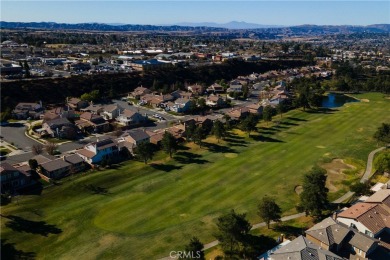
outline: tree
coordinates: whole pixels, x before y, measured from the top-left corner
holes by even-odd
[[[178,148],[178,146],[177,142],[175,138],[170,132],[166,131],[163,136],[161,143],[164,150],[165,151],[169,154],[170,158],[172,158],[172,154],[176,152]]]
[[[371,193],[370,188],[371,188],[369,183],[368,182],[364,183],[358,182],[352,185],[351,186],[350,190],[355,193],[355,195],[359,196],[366,195],[370,195]]]
[[[280,221],[281,217],[281,210],[279,206],[278,206],[273,198],[266,196],[264,197],[263,197],[258,206],[258,214],[263,221],[267,223],[268,230],[270,227],[270,222],[273,221],[277,222]]]
[[[30,167],[30,169],[34,171],[38,168],[38,164],[37,160],[33,159],[29,159],[28,163]]]
[[[54,155],[56,152],[58,146],[57,144],[52,142],[49,142],[45,144],[45,148],[46,152],[50,155]]]
[[[227,130],[231,129],[231,121],[230,123],[231,118],[228,114],[224,114],[226,115],[223,115],[223,119],[225,120],[225,129]]]
[[[192,237],[188,245],[186,245],[185,250],[185,256],[183,256],[183,258],[192,259],[197,259],[204,260],[205,258],[203,250],[204,246],[196,236]]]
[[[31,76],[30,73],[30,68],[26,60],[24,61],[24,65],[23,67],[25,71],[25,77],[28,78]]]
[[[390,152],[383,152],[385,153],[381,153],[375,158],[374,163],[376,170],[381,173],[388,172],[390,172]]]
[[[251,114],[248,116],[242,121],[241,126],[242,130],[248,133],[249,138],[251,132],[256,130],[257,120],[257,118],[252,114]]]
[[[187,141],[192,140],[193,138],[193,136],[195,132],[196,126],[194,122],[192,121],[190,121],[186,126],[185,133]]]
[[[43,146],[40,144],[36,144],[32,146],[32,152],[34,155],[38,155],[42,153],[43,151]]]
[[[193,114],[195,113],[197,109],[197,105],[195,101],[194,100],[190,100],[189,103],[189,108],[188,108],[190,113]]]
[[[246,218],[246,214],[239,214],[232,210],[230,212],[222,216],[217,219],[217,224],[218,230],[215,236],[219,241],[222,249],[226,257],[230,259],[240,254],[241,250],[245,247],[246,242],[246,238],[251,228],[250,224]]]
[[[207,108],[206,101],[204,98],[199,98],[197,104],[198,102],[199,111],[200,109],[201,113],[205,113],[204,112],[206,109]]]
[[[277,112],[280,116],[280,118],[284,117],[282,116],[284,111],[285,111],[286,107],[285,109],[285,104],[284,102],[280,102],[276,107]]]
[[[219,140],[224,137],[226,136],[226,131],[225,127],[221,121],[217,120],[213,123],[212,133],[217,139],[219,144]]]
[[[378,128],[374,135],[374,137],[378,142],[389,143],[390,143],[390,124],[385,123],[381,123],[383,124],[379,127]]]
[[[135,150],[135,152],[138,158],[144,162],[146,165],[148,160],[152,159],[153,153],[152,147],[151,147],[150,143],[143,142],[139,144],[138,144]]]
[[[195,130],[192,138],[194,142],[194,143],[198,144],[201,149],[202,144],[202,141],[205,139],[206,135],[205,131],[201,125],[200,125],[198,126],[197,126]]]
[[[10,118],[11,120],[11,110],[10,108],[6,108],[3,112],[0,113],[0,122],[5,122],[9,120]]]
[[[263,120],[267,122],[267,123],[271,121],[272,121],[273,111],[272,107],[268,105],[269,106],[266,106],[263,110]]]
[[[327,196],[328,190],[326,187],[326,178],[327,180],[326,170],[323,169],[315,165],[308,173],[304,175],[303,182],[303,190],[300,196],[300,204],[297,208],[301,209],[312,216],[320,216],[323,210],[327,208],[329,204]]]

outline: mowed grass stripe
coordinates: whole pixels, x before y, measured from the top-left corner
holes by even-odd
[[[257,201],[266,194],[274,196],[285,212],[292,213],[299,197],[294,191],[295,185],[300,184],[302,175],[326,154],[343,158],[350,157],[357,159],[364,163],[370,150],[376,145],[372,138],[373,133],[380,123],[390,120],[390,101],[377,94],[361,96],[370,99],[370,103],[356,103],[348,105],[331,114],[313,114],[300,111],[292,111],[283,115],[283,119],[275,118],[288,124],[275,127],[270,124],[269,130],[280,130],[264,136],[283,141],[283,143],[254,141],[239,131],[235,131],[247,147],[230,146],[237,155],[231,158],[223,153],[213,153],[204,148],[200,149],[196,148],[187,151],[201,156],[200,160],[207,160],[207,163],[184,165],[169,159],[161,152],[156,155],[157,163],[183,167],[181,169],[165,172],[139,162],[130,162],[116,170],[109,170],[75,179],[73,184],[66,183],[61,186],[46,189],[41,197],[32,196],[20,200],[20,205],[12,204],[2,208],[2,214],[11,214],[38,221],[42,220],[55,225],[63,230],[61,234],[45,237],[30,233],[14,232],[2,224],[2,236],[15,244],[18,249],[35,252],[40,259],[69,259],[78,256],[86,259],[99,258],[114,258],[153,259],[168,255],[170,250],[180,250],[191,235],[196,234],[205,244],[213,239],[214,221],[221,213],[234,208],[239,211],[248,213],[248,217],[252,223],[259,221],[256,211]],[[109,190],[109,195],[93,195],[82,187],[87,184],[104,187]],[[37,208],[42,210],[42,218],[31,212]],[[228,146],[228,143],[222,142],[218,145]],[[211,137],[205,142],[214,142]]]

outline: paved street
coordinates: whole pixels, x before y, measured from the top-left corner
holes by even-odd
[[[31,151],[31,147],[35,144],[39,144],[38,142],[25,136],[25,126],[21,123],[17,122],[19,123],[11,123],[7,126],[1,126],[0,129],[1,136],[3,136],[4,140],[20,149],[24,150],[25,151]]]

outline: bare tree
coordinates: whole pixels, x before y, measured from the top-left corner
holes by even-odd
[[[43,151],[43,146],[40,144],[36,144],[32,146],[32,152],[34,155],[38,155],[42,153]]]
[[[45,149],[48,154],[53,155],[54,155],[56,151],[58,146],[56,146],[58,145],[52,142],[48,142],[45,146]]]

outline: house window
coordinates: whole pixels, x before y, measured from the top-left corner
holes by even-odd
[[[13,181],[12,182],[12,186],[15,187],[19,186],[19,181],[17,180]]]
[[[373,233],[371,231],[367,230],[365,230],[365,234],[371,237],[373,237]]]

